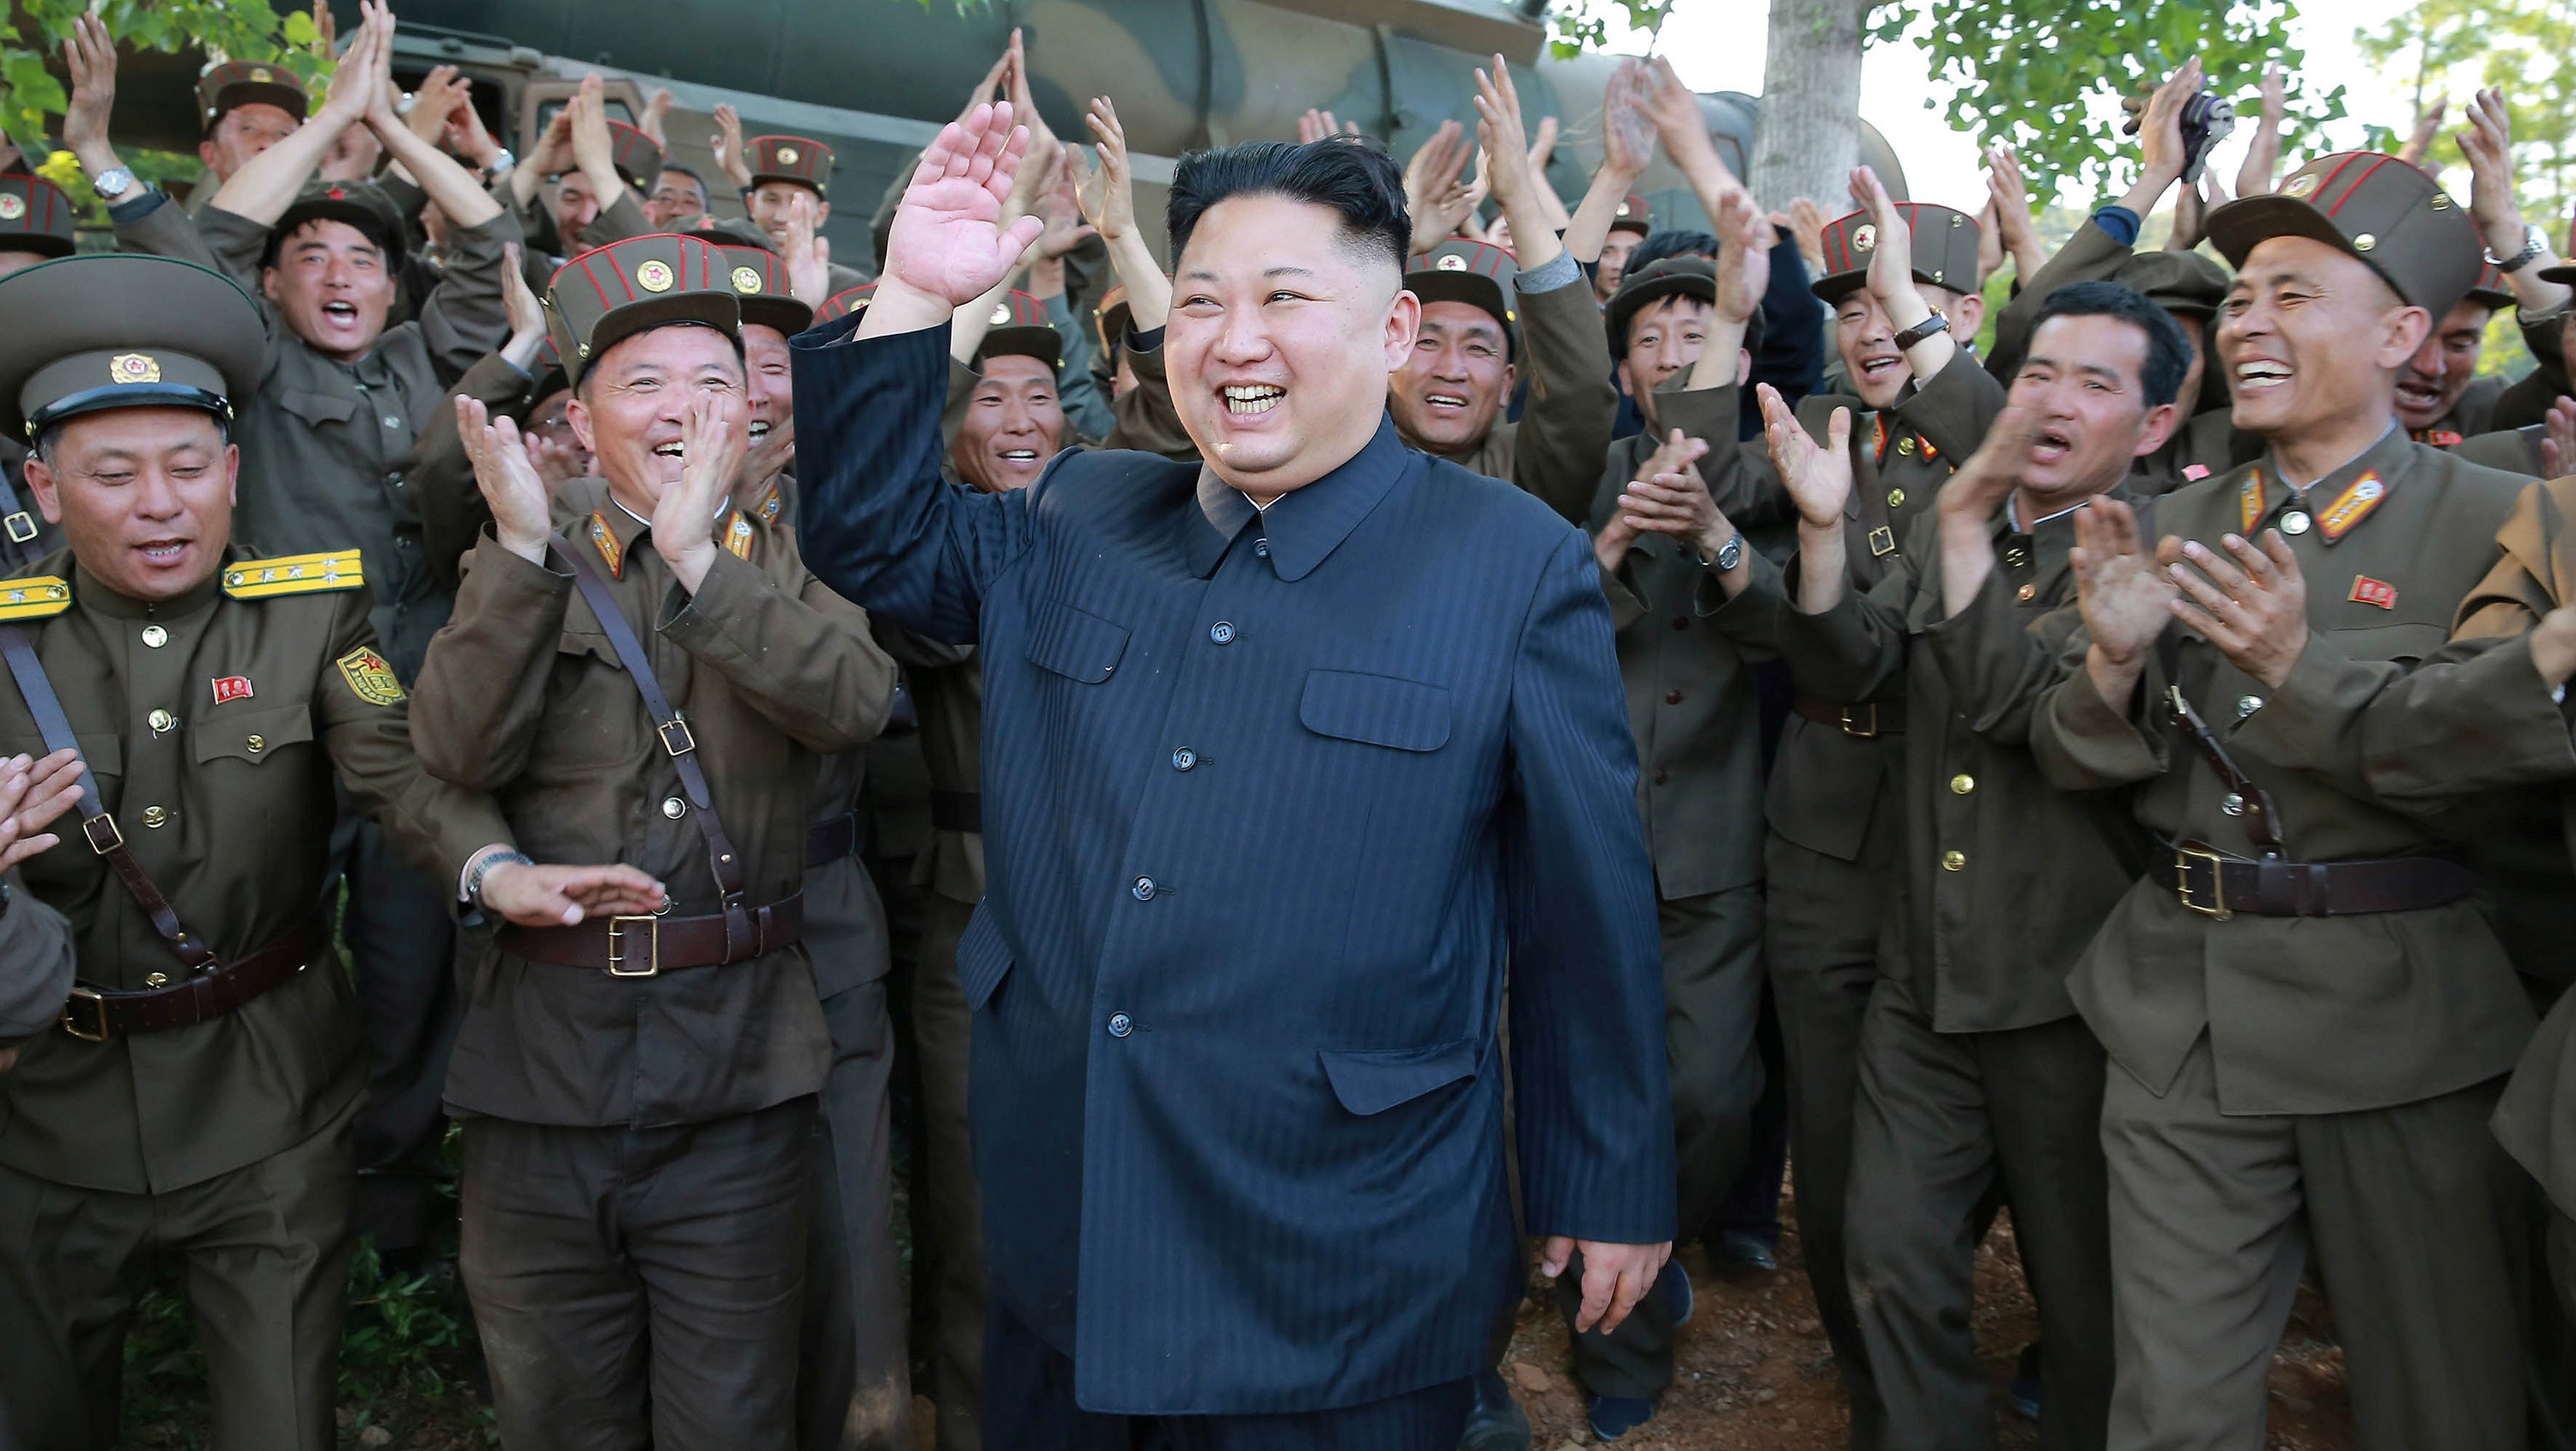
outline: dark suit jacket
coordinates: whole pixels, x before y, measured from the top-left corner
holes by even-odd
[[[1598,571],[1586,538],[1518,489],[1403,449],[1388,423],[1350,463],[1223,535],[1196,500],[1200,468],[1134,452],[1067,453],[1028,491],[985,496],[940,480],[945,329],[851,343],[852,321],[796,339],[804,539],[826,580],[933,639],[980,642],[987,690],[982,785],[989,890],[958,951],[974,1023],[973,1128],[993,1289],[1074,1362],[1080,1405],[1129,1414],[1285,1412],[1351,1405],[1470,1375],[1520,1277],[1506,1188],[1498,1031],[1508,961],[1521,1172],[1529,1232],[1639,1244],[1672,1236],[1674,1176],[1653,884],[1632,797],[1636,764]]]

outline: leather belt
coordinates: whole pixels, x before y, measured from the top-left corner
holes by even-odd
[[[1857,739],[1869,739],[1903,732],[1905,728],[1905,700],[1901,698],[1853,704],[1832,703],[1800,693],[1795,698],[1793,707],[1797,714],[1812,721],[1837,727],[1847,736]]]
[[[809,827],[806,843],[804,865],[809,870],[831,865],[853,854],[858,848],[861,837],[861,822],[858,812],[852,811]]]
[[[745,913],[750,928],[748,938],[729,934],[727,913],[684,917],[616,916],[560,927],[505,926],[496,939],[503,950],[531,960],[560,966],[601,970],[614,977],[649,978],[664,972],[719,965],[750,959],[794,943],[802,936],[802,892]]]
[[[226,1016],[291,977],[323,954],[330,938],[325,924],[317,918],[295,929],[281,939],[228,964],[194,972],[163,988],[123,992],[76,982],[59,1020],[66,1034],[85,1042],[102,1043],[115,1037],[192,1026]]]
[[[2459,863],[2434,856],[2310,863],[2274,858],[2255,860],[2222,853],[2202,843],[2186,841],[2151,859],[2148,875],[2159,885],[2174,892],[2187,909],[2221,919],[2239,913],[2271,917],[2317,917],[2420,910],[2444,905],[2469,895],[2479,884],[2475,873]]]
[[[975,834],[981,834],[980,792],[943,791],[934,789],[929,794],[931,818],[935,830]]]

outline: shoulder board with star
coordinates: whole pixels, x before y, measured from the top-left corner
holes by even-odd
[[[256,599],[276,596],[350,590],[364,585],[360,551],[353,549],[238,561],[226,567],[222,577],[224,593],[237,599]]]
[[[71,593],[66,580],[53,576],[28,576],[0,581],[0,623],[47,618],[67,610],[71,603]]]

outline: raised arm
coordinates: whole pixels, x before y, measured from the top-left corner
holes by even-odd
[[[2237,179],[2237,195],[2243,197],[2270,194],[2276,186],[2283,124],[2286,116],[2286,75],[2278,61],[2267,63],[2260,87],[2260,116]]]
[[[347,127],[365,122],[386,82],[392,21],[389,13],[369,0],[361,0],[362,23],[336,66],[322,104],[302,126],[243,165],[216,193],[208,205],[242,218],[262,229],[275,225]]]
[[[1033,531],[1028,495],[1048,487],[1045,476],[1030,490],[992,496],[958,489],[942,478],[940,417],[947,383],[946,324],[953,310],[1006,278],[1041,227],[1033,216],[1002,224],[1003,206],[1029,142],[1004,102],[949,124],[927,150],[897,208],[878,292],[853,327],[848,320],[803,335],[792,344],[800,426],[800,536],[807,564],[826,585],[874,613],[951,644],[976,639],[984,588],[1027,547]]]
[[[2472,169],[2471,209],[2489,257],[2499,265],[2514,263],[2504,275],[2524,316],[2543,316],[2566,306],[2574,295],[2565,283],[2546,281],[2541,274],[2560,260],[2543,233],[2528,226],[2515,192],[2509,114],[2503,93],[2496,88],[2479,91],[2466,109],[2470,125],[2459,133],[2459,143]],[[2526,255],[2526,248],[2535,244],[2538,249]]]
[[[94,12],[75,16],[73,34],[65,43],[65,58],[73,86],[63,125],[64,145],[73,153],[83,172],[93,179],[125,166],[109,139],[109,119],[115,97],[117,66],[115,43],[102,20]],[[112,207],[139,199],[148,188],[128,172],[128,184],[116,195],[106,199]]]
[[[1655,130],[1642,105],[1642,61],[1625,57],[1605,88],[1602,121],[1604,156],[1566,228],[1562,245],[1587,269],[1598,262],[1619,207],[1654,156]]]

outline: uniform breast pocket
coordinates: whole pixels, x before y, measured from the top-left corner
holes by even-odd
[[[2417,622],[2393,622],[2388,624],[2359,628],[2336,629],[2328,632],[2334,644],[2350,659],[2361,661],[2413,662],[2420,660],[2440,650],[2447,641],[2448,631],[2441,625]]]
[[[1299,722],[1318,735],[1416,753],[1436,752],[1447,742],[1451,731],[1451,694],[1445,687],[1399,677],[1339,670],[1311,670],[1299,704]]]
[[[1047,671],[1081,683],[1096,684],[1109,680],[1131,636],[1128,628],[1069,604],[1055,602],[1039,611],[1024,650],[1025,659]]]
[[[278,394],[280,406],[310,424],[344,423],[355,415],[357,405],[354,399],[303,389],[286,388]]]
[[[92,776],[99,778],[117,778],[122,776],[121,741],[117,736],[103,733],[77,732],[74,741]],[[24,754],[32,761],[40,760],[50,752],[41,736],[29,734],[22,736],[0,737],[0,757]]]
[[[189,726],[191,757],[200,765],[230,759],[258,766],[314,739],[310,702],[263,706],[257,710],[225,711]]]

